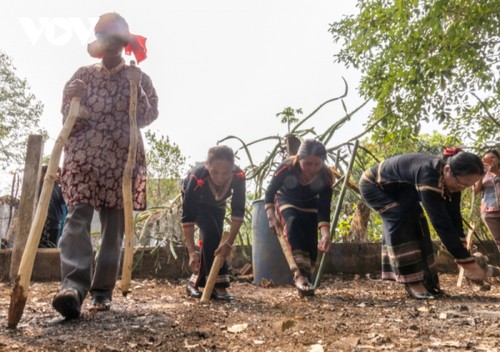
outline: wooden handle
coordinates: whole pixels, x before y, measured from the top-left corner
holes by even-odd
[[[294,272],[299,269],[298,268],[290,248],[288,243],[283,233],[283,231],[281,227],[280,226],[277,236],[280,244],[289,266],[292,271]]]
[[[124,169],[123,178],[122,189],[124,213],[124,224],[125,228],[124,243],[124,253],[121,280],[121,287],[122,293],[125,297],[129,291],[132,273],[133,257],[133,238],[135,233],[133,218],[133,194],[132,187],[133,171],[136,161],[137,139],[137,122],[136,118],[138,85],[134,82],[130,81],[129,121],[130,129],[130,140],[127,161]],[[130,65],[135,67],[135,62],[131,60]]]
[[[205,287],[200,301],[202,303],[206,303],[210,301],[211,295],[220,269],[224,263],[225,259],[220,253],[214,259],[210,272],[206,281]],[[227,240],[229,236],[229,232],[224,232],[221,238],[220,242],[219,247],[223,245]]]
[[[52,151],[43,184],[39,200],[19,267],[18,274],[14,285],[9,308],[8,321],[8,325],[11,329],[16,327],[22,316],[27,298],[32,271],[42,231],[47,217],[48,209],[63,147],[66,143],[79,113],[81,98],[75,97],[71,100],[68,117],[65,122],[62,129],[57,138]]]
[[[470,228],[466,237],[467,249],[470,250],[472,242],[472,237],[475,230],[475,226],[473,223]],[[464,272],[465,272],[463,267],[459,266],[459,274],[457,282],[457,287],[461,287],[462,285],[463,280],[464,276]]]

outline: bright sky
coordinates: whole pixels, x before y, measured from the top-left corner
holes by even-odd
[[[341,77],[345,77],[350,87],[349,95],[345,100],[348,109],[355,109],[361,102],[356,90],[359,74],[333,62],[333,55],[337,49],[328,30],[331,23],[356,12],[355,0],[262,0],[242,1],[238,0],[130,1],[46,1],[34,0],[22,1],[0,0],[0,48],[12,58],[18,76],[27,79],[31,86],[31,91],[45,106],[41,124],[49,131],[51,140],[47,141],[44,154],[48,155],[61,128],[60,104],[63,86],[78,67],[96,62],[86,51],[87,43],[94,40],[93,27],[100,14],[113,11],[120,13],[128,22],[132,33],[147,36],[148,58],[138,66],[152,78],[159,97],[160,117],[149,127],[159,134],[169,136],[170,140],[178,145],[189,162],[204,160],[208,148],[227,135],[235,135],[248,142],[266,136],[286,133],[286,127],[274,116],[286,107],[302,108],[305,116],[325,100],[341,95],[344,89]],[[335,135],[331,146],[336,145],[359,133],[370,109],[366,108],[352,118],[351,122]],[[341,103],[335,103],[321,111],[309,126],[315,126],[317,131],[321,131],[344,115]],[[262,150],[255,149],[255,159],[263,159],[266,147]],[[234,142],[229,145],[235,148],[240,146]]]

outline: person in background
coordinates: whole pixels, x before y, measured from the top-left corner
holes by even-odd
[[[484,168],[480,158],[472,153],[462,151],[458,148],[445,149],[443,156],[436,156],[412,153],[399,155],[388,159],[365,171],[360,181],[360,192],[363,199],[382,218],[382,278],[395,281],[404,285],[409,295],[416,299],[427,299],[442,295],[434,265],[434,254],[428,225],[422,207],[422,205],[439,237],[458,265],[464,268],[464,273],[466,277],[477,282],[484,282],[485,273],[476,262],[474,258],[464,245],[465,241],[460,205],[462,191],[474,185],[484,175]]]
[[[220,255],[227,258],[231,252],[235,239],[244,220],[246,183],[243,171],[234,164],[234,152],[228,146],[216,146],[209,149],[207,158],[205,163],[195,167],[183,181],[182,225],[185,242],[189,255],[189,265],[193,273],[189,280],[186,288],[188,296],[200,299],[202,292],[198,289],[204,287],[216,255]],[[211,298],[217,300],[229,301],[234,298],[226,291],[230,284],[227,263],[224,263],[218,274]],[[228,239],[220,245],[226,210],[226,202],[231,197],[231,222]],[[195,225],[200,229],[201,251],[197,250],[194,239]]]
[[[60,169],[59,167],[54,184],[48,209],[47,216],[40,240],[39,248],[56,248],[59,240],[59,234],[61,230],[62,223],[64,220],[64,210],[66,206],[61,189],[60,178]],[[40,193],[43,186],[44,179],[47,171],[48,165],[43,163],[41,171]]]
[[[330,222],[333,176],[325,164],[327,153],[323,144],[314,140],[306,140],[301,143],[297,155],[287,159],[278,167],[271,180],[265,194],[265,207],[270,227],[277,234],[282,228],[298,268],[294,273],[294,282],[300,296],[314,296],[314,289],[312,285],[312,276],[318,253],[318,249],[323,252],[328,252],[330,245]],[[318,232],[320,233],[321,238],[318,244]]]
[[[488,150],[484,155],[483,162],[486,173],[483,178],[476,183],[474,189],[477,193],[482,192],[481,205],[481,218],[493,237],[500,252],[500,171],[499,167],[500,155],[497,150]]]
[[[98,63],[79,68],[65,85],[63,93],[62,112],[65,118],[68,114],[70,103],[73,97],[81,97],[80,111],[64,149],[65,154],[62,175],[62,188],[68,211],[60,243],[61,273],[62,279],[60,291],[53,298],[51,306],[68,320],[80,317],[82,303],[88,293],[92,294],[89,310],[104,311],[110,310],[113,290],[117,280],[124,230],[124,217],[122,187],[123,174],[129,151],[130,130],[129,117],[130,89],[131,83],[138,86],[136,120],[139,128],[149,125],[158,117],[158,98],[150,78],[137,67],[126,65],[122,56],[123,52],[132,51],[138,61],[145,59],[145,38],[131,34],[127,23],[123,17],[116,13],[106,13],[101,16],[95,26],[96,41],[88,45],[90,56],[103,59]],[[146,209],[146,171],[145,152],[140,132],[138,133],[137,154],[132,178],[133,206],[136,211]],[[94,210],[99,212],[101,224],[101,244],[94,271],[92,269],[94,257],[90,233],[90,228]]]

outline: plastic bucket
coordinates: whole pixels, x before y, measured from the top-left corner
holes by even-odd
[[[263,199],[252,202],[252,229],[253,233],[252,250],[252,263],[254,280],[253,284],[261,285],[262,278],[271,281],[277,286],[282,285],[288,285],[293,283],[293,274],[289,267],[279,242],[276,236],[270,228],[265,210],[265,204]]]

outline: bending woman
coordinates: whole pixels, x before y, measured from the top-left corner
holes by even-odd
[[[186,246],[189,253],[189,266],[193,272],[186,289],[189,296],[199,298],[203,295],[198,289],[205,286],[206,279],[210,271],[216,255],[221,254],[224,258],[228,257],[243,220],[245,209],[245,176],[242,170],[234,164],[234,153],[228,146],[216,146],[209,149],[207,159],[205,163],[193,169],[183,183],[183,206],[182,223]],[[229,281],[228,268],[225,262],[219,272],[212,295],[212,299],[229,301],[233,298],[228,293]],[[223,230],[223,226],[226,209],[226,200],[231,197],[231,226],[228,240],[219,246]],[[194,241],[194,228],[196,224],[200,230],[201,244],[201,257]]]
[[[286,160],[279,166],[272,179],[265,194],[265,207],[270,227],[277,233],[281,227],[293,254],[298,268],[294,274],[294,282],[300,296],[305,295],[314,295],[314,290],[311,284],[313,269],[317,260],[318,249],[324,252],[328,251],[330,247],[330,219],[333,177],[324,162],[327,154],[324,145],[314,140],[304,140],[299,148],[298,155]],[[318,227],[321,234],[321,239],[318,245]]]
[[[420,154],[404,154],[390,158],[364,172],[360,182],[360,190],[362,197],[370,207],[376,211],[382,219],[382,278],[396,281],[403,284],[411,297],[418,299],[427,299],[442,294],[434,264],[434,256],[430,234],[421,203],[442,242],[455,259],[456,263],[464,268],[465,276],[473,280],[480,281],[485,280],[485,274],[469,251],[464,247],[465,240],[460,209],[461,191],[474,185],[483,175],[484,169],[480,158],[472,153],[464,152],[457,148],[446,149],[442,157]]]

